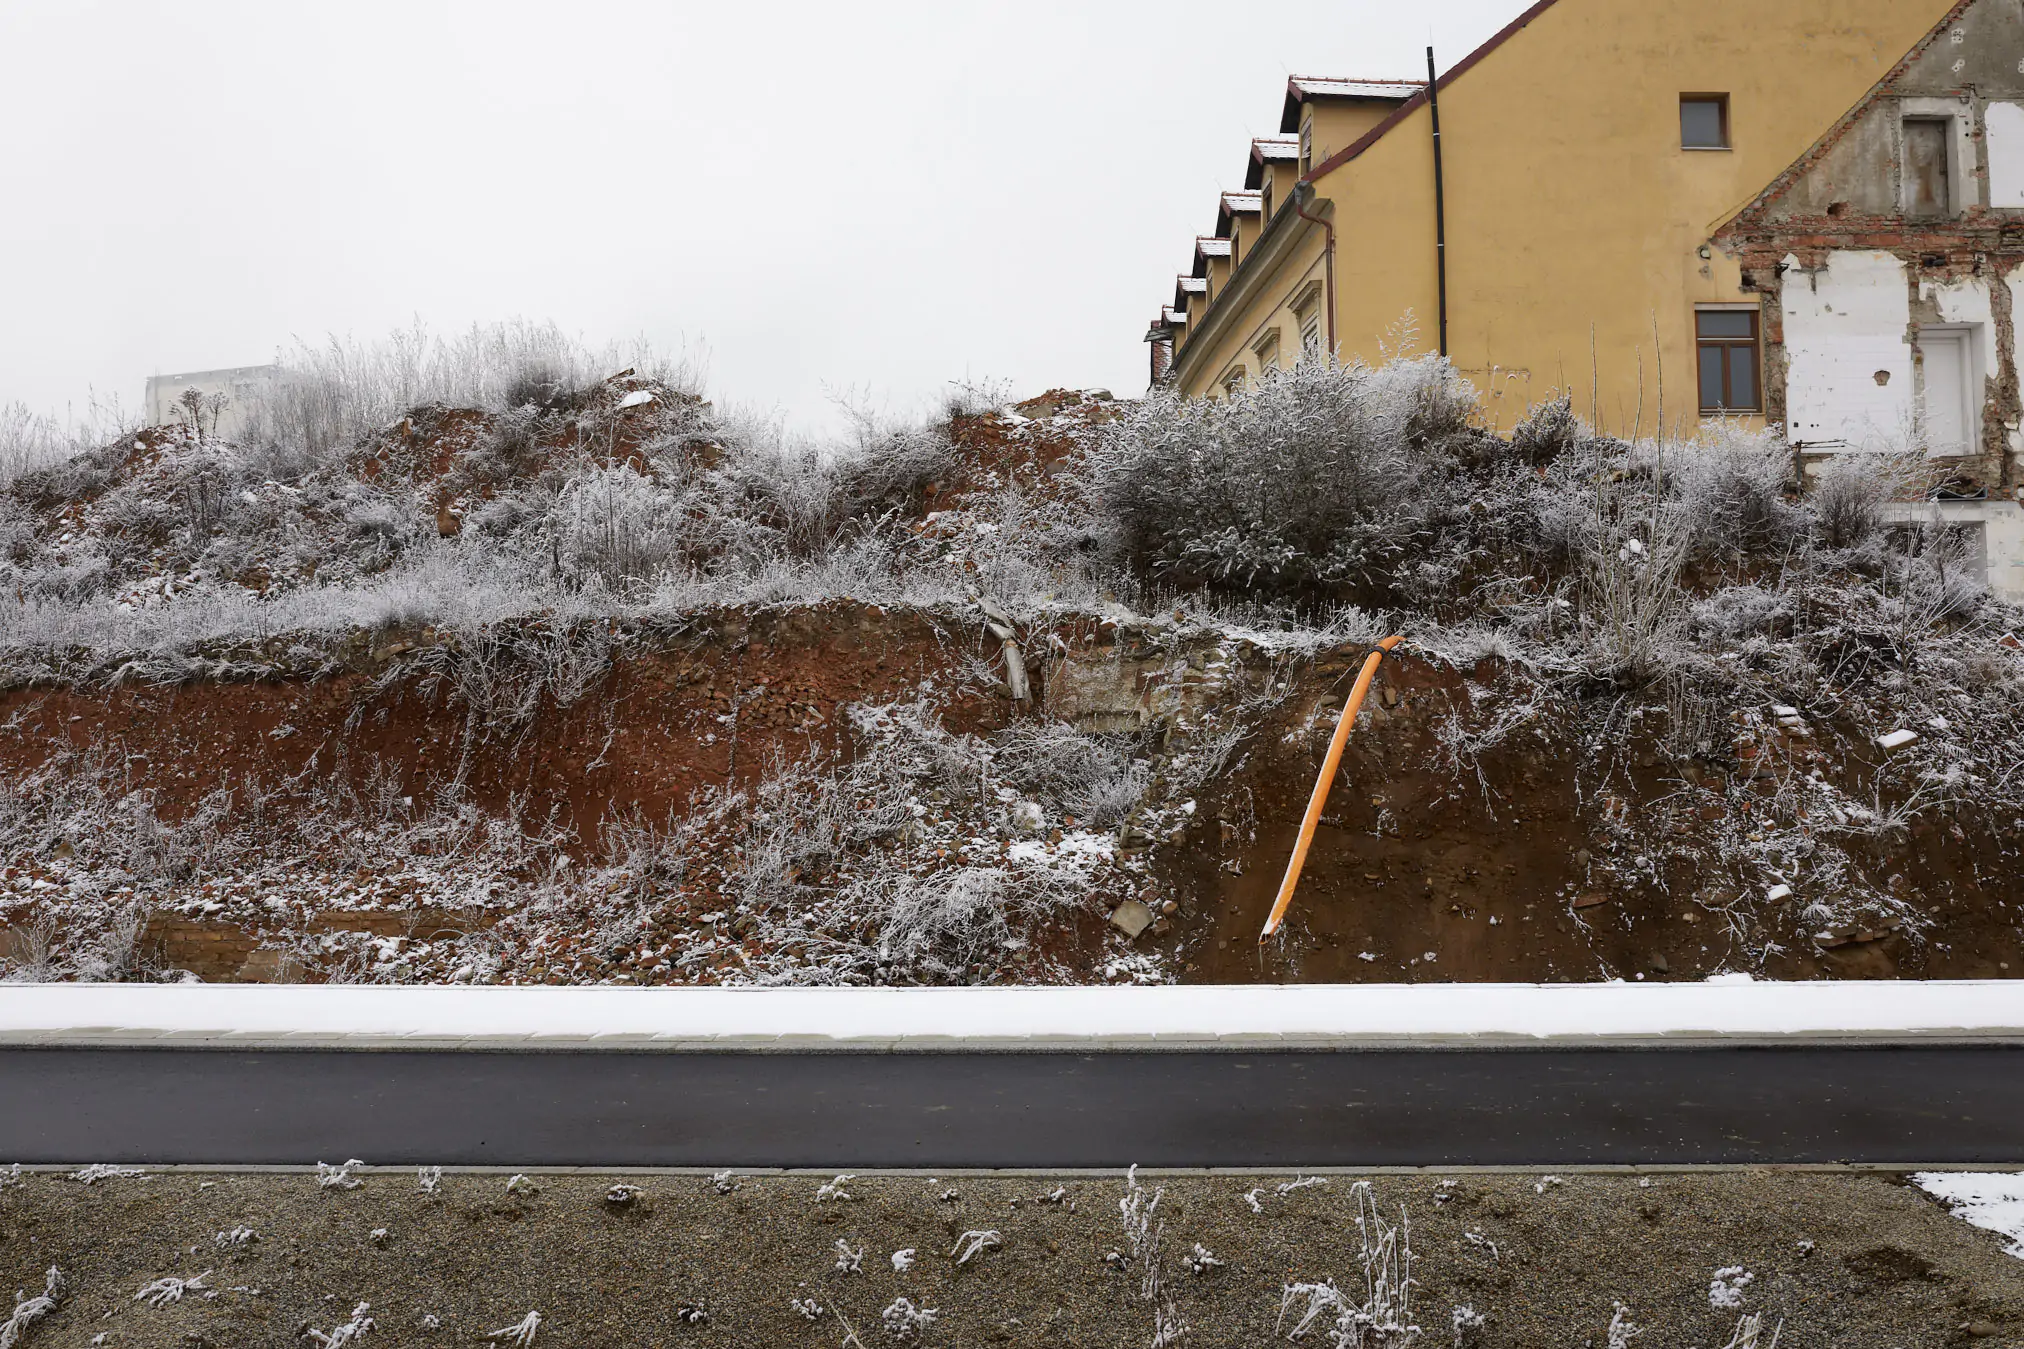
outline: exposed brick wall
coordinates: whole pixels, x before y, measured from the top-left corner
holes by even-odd
[[[300,977],[300,967],[292,958],[263,947],[262,933],[229,923],[209,922],[174,914],[154,913],[145,924],[136,952],[144,967],[190,971],[205,982],[270,981]],[[470,932],[496,921],[492,915],[455,913],[433,910],[404,911],[331,911],[311,917],[308,927],[315,932],[362,932],[382,937],[411,936],[425,940]],[[26,933],[0,926],[0,958],[13,957],[27,950]]]
[[[189,970],[207,982],[225,982],[235,979],[246,960],[260,945],[258,937],[235,925],[205,922],[173,915],[156,914],[149,920],[141,939],[141,959],[146,963],[163,967]]]

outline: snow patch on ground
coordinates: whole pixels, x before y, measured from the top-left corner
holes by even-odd
[[[1945,1203],[1956,1216],[1976,1226],[1998,1233],[2006,1239],[2006,1250],[2012,1255],[2024,1260],[2024,1173],[1927,1172],[1915,1174],[1912,1179],[1920,1188]]]

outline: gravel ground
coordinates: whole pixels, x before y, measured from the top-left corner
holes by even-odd
[[[413,1172],[365,1172],[356,1188],[323,1188],[305,1173],[179,1171],[83,1184],[63,1173],[30,1172],[0,1190],[0,1288],[35,1293],[54,1264],[68,1283],[57,1310],[25,1331],[20,1347],[317,1345],[367,1301],[374,1326],[356,1344],[470,1345],[539,1311],[537,1346],[807,1346],[896,1345],[880,1314],[900,1296],[937,1313],[917,1345],[1148,1346],[1154,1330],[1137,1263],[1121,1272],[1123,1175],[883,1174],[845,1181],[848,1199],[818,1197],[825,1175],[537,1174],[517,1193],[500,1172],[451,1172],[425,1194]],[[1367,1177],[1384,1211],[1409,1213],[1414,1312],[1426,1349],[1454,1343],[1453,1308],[1466,1304],[1487,1318],[1462,1341],[1469,1346],[1603,1346],[1616,1302],[1644,1329],[1636,1349],[1725,1346],[1744,1311],[1784,1324],[1781,1346],[1898,1349],[1959,1343],[2024,1345],[2024,1263],[1894,1175],[1852,1170],[1530,1174],[1394,1173]],[[1356,1175],[1279,1194],[1289,1176],[1146,1174],[1140,1183],[1163,1192],[1163,1268],[1191,1347],[1271,1345],[1285,1283],[1328,1279],[1359,1289]],[[151,1281],[206,1273],[203,1287],[157,1307],[135,1297]],[[1733,1309],[1710,1306],[1716,1271],[1740,1266],[1749,1276]],[[995,1231],[999,1240],[959,1266],[949,1252],[966,1231]],[[1225,1263],[1195,1275],[1184,1262],[1198,1243]],[[838,1244],[863,1255],[858,1273],[838,1271]],[[640,1187],[629,1204],[606,1198],[622,1182]],[[897,1271],[893,1252],[911,1248],[913,1267]],[[820,1304],[812,1321],[793,1302]]]

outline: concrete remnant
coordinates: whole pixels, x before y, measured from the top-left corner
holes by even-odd
[[[243,982],[269,984],[295,984],[303,982],[307,972],[305,965],[292,951],[264,947],[249,954],[239,969],[238,978]]]
[[[1110,923],[1128,937],[1135,940],[1152,924],[1154,916],[1149,908],[1139,900],[1125,900],[1110,916]]]

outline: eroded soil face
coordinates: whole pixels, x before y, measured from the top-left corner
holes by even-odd
[[[365,1344],[470,1344],[539,1312],[538,1346],[839,1345],[853,1332],[864,1344],[1113,1346],[1149,1342],[1155,1314],[1142,1280],[1156,1250],[1159,1293],[1188,1327],[1187,1345],[1257,1347],[1296,1329],[1311,1299],[1285,1296],[1287,1284],[1329,1281],[1360,1298],[1358,1177],[1338,1173],[1297,1189],[1294,1176],[1139,1176],[1146,1200],[1160,1190],[1157,1242],[1134,1245],[1119,1216],[1124,1176],[878,1175],[846,1180],[843,1199],[817,1199],[827,1175],[533,1175],[509,1191],[507,1173],[450,1173],[425,1194],[411,1170],[388,1170],[347,1189],[320,1189],[309,1173],[177,1172],[84,1185],[59,1173],[30,1173],[0,1192],[0,1287],[39,1290],[53,1265],[65,1283],[56,1311],[30,1328],[25,1346],[295,1346],[363,1314],[375,1322]],[[1411,1319],[1424,1343],[1490,1349],[1602,1343],[1617,1310],[1651,1349],[1723,1345],[1748,1313],[1796,1349],[1877,1349],[2012,1341],[2024,1326],[2024,1263],[1895,1176],[1871,1173],[1659,1173],[1559,1175],[1401,1174],[1370,1176],[1368,1197],[1389,1222],[1410,1219]],[[911,1342],[884,1333],[898,1299],[935,1314]],[[161,1306],[135,1296],[158,1279],[203,1279]],[[990,1235],[965,1264],[965,1234]],[[637,1187],[614,1203],[613,1185]]]
[[[340,661],[288,678],[15,690],[0,696],[0,768],[37,824],[18,828],[0,880],[0,925],[18,962],[41,924],[103,925],[121,906],[145,909],[140,963],[231,979],[346,977],[564,982],[846,977],[813,964],[832,937],[864,946],[848,980],[1517,981],[1696,978],[1727,969],[1774,977],[2006,978],[2020,964],[2018,824],[1959,803],[1881,828],[1844,815],[1879,775],[1852,728],[1739,713],[1683,742],[1679,711],[1645,697],[1545,691],[1494,661],[1461,670],[1424,656],[1387,661],[1350,740],[1282,937],[1258,943],[1363,643],[1292,653],[1179,622],[1128,629],[1084,618],[1019,633],[1031,698],[1014,702],[1000,644],[976,614],[926,614],[839,603],[804,609],[715,612],[674,628],[523,634],[520,646],[457,648],[435,633],[381,635]],[[875,881],[890,893],[1051,895],[1025,922],[914,967],[882,964]],[[931,731],[885,779],[836,778],[882,742],[893,710],[912,707]],[[1107,758],[1109,777],[1049,796],[1041,778],[1066,751]],[[1109,920],[1131,900],[1150,924],[1129,937]],[[777,872],[759,901],[750,879],[763,864]],[[100,855],[116,825],[125,852]],[[287,857],[285,877],[253,865]],[[822,789],[824,811],[795,816]]]
[[[1694,978],[1737,968],[1776,978],[2003,978],[2024,967],[2024,871],[2017,822],[1966,811],[1920,819],[1886,835],[1842,841],[1856,874],[1903,903],[1911,921],[1844,925],[1809,920],[1799,902],[1766,903],[1770,890],[1737,855],[1776,830],[1778,778],[1748,746],[1724,742],[1721,754],[1676,755],[1653,732],[1630,737],[1610,763],[1582,748],[1607,706],[1559,703],[1470,760],[1453,752],[1473,702],[1483,702],[1494,726],[1500,671],[1488,666],[1463,674],[1412,661],[1387,662],[1350,741],[1299,884],[1286,935],[1260,947],[1258,938],[1279,889],[1354,661],[1320,660],[1283,717],[1249,741],[1235,772],[1213,786],[1185,837],[1155,868],[1163,884],[1187,897],[1204,928],[1175,946],[1189,980],[1514,981]],[[1788,777],[1830,760],[1815,744],[1786,737],[1772,747]]]

